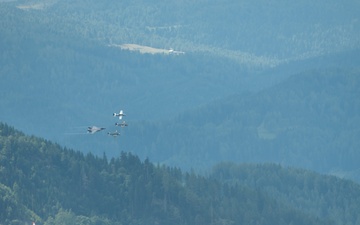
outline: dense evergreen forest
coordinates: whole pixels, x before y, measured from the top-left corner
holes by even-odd
[[[1,220],[5,224],[22,224],[27,221],[35,220],[40,224],[162,224],[263,224],[326,224],[325,221],[293,209],[288,208],[278,203],[258,190],[248,188],[242,185],[231,185],[222,183],[214,179],[202,177],[193,173],[182,173],[180,169],[163,166],[155,166],[147,160],[141,161],[137,156],[124,152],[117,158],[96,157],[90,153],[86,154],[63,148],[43,139],[28,136],[2,123],[0,128],[1,164]]]
[[[359,189],[359,185],[349,180],[343,180],[333,176],[323,176],[308,170],[295,169],[274,164],[249,164],[221,163],[213,167],[212,177],[229,184],[240,184],[252,189],[261,190],[281,202],[293,208],[299,209],[310,214],[336,221],[336,224],[342,224],[346,221],[351,224],[360,224],[360,219],[358,216],[359,208],[358,202],[360,201]],[[346,213],[341,213],[343,207],[346,207]],[[347,199],[351,195],[351,199]]]
[[[143,161],[133,154],[122,152],[119,157],[107,159],[106,155],[99,157],[90,153],[85,154],[59,146],[44,139],[26,135],[1,122],[0,127],[0,213],[0,221],[5,224],[27,224],[34,220],[38,224],[213,224],[327,224],[360,224],[356,218],[359,207],[360,186],[352,182],[333,177],[320,175],[313,172],[283,168],[275,165],[246,165],[238,166],[230,164],[218,165],[211,176],[200,176],[193,172],[183,172],[177,168],[153,164],[147,159]],[[304,202],[300,207],[290,203],[293,199]],[[307,206],[315,207],[322,206],[314,211],[306,210]]]
[[[266,65],[333,52],[359,47],[357,42],[359,29],[358,13],[359,3],[355,0],[350,0],[345,2],[320,0],[315,3],[308,0],[296,3],[276,0],[268,1],[261,0],[240,2],[232,0],[222,1],[203,0],[198,2],[184,1],[167,1],[158,2],[142,0],[130,1],[118,1],[108,0],[100,2],[91,0],[74,2],[67,0],[48,1],[44,0],[27,1],[23,0],[1,2],[3,10],[2,14],[7,18],[30,22],[31,26],[26,29],[41,28],[37,31],[44,32],[44,27],[57,34],[68,36],[72,38],[83,38],[99,41],[107,44],[134,43],[143,44],[156,47],[179,48],[186,52],[195,50],[228,57],[244,63],[250,62],[255,65]],[[17,14],[26,18],[16,18]]]

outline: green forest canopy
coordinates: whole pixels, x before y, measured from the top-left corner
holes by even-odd
[[[100,157],[63,148],[46,140],[26,135],[5,124],[0,123],[0,194],[1,220],[9,224],[18,224],[25,221],[35,220],[40,224],[65,224],[58,221],[69,221],[69,224],[117,224],[254,224],[359,224],[356,218],[360,203],[357,199],[360,192],[359,185],[339,178],[324,176],[304,171],[289,170],[278,166],[242,166],[246,169],[220,165],[211,176],[206,177],[190,172],[183,173],[180,169],[151,164],[148,159],[142,161],[136,156],[129,153],[122,152],[120,157],[108,159],[105,155]],[[321,213],[314,211],[309,212],[301,208],[289,207],[283,199],[276,200],[275,196],[285,190],[290,196],[296,191],[298,198],[316,195],[313,202],[309,199],[307,203],[314,205],[318,204],[322,206]],[[269,192],[269,185],[253,187],[248,183],[265,184],[281,179],[281,186],[277,186],[273,192]],[[336,194],[336,199],[332,204],[337,204],[335,209],[318,201],[327,201]],[[240,176],[235,177],[236,172],[254,180],[250,181]],[[334,218],[329,215],[335,211],[338,217]],[[258,170],[268,171],[265,177]],[[228,182],[232,179],[237,182]]]

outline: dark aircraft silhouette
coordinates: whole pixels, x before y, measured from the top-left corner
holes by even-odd
[[[108,132],[107,134],[112,136],[115,137],[120,135],[121,134],[117,131],[113,132]]]
[[[121,123],[115,123],[115,126],[125,127],[129,125],[124,121]]]

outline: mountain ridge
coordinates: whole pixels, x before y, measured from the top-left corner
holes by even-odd
[[[333,221],[306,213],[300,209],[295,210],[288,207],[283,207],[283,203],[277,201],[264,192],[239,185],[223,184],[213,178],[201,176],[194,173],[183,173],[179,168],[163,166],[156,166],[147,159],[141,162],[136,155],[123,152],[116,158],[107,159],[106,155],[99,157],[63,148],[44,139],[26,135],[5,124],[0,123],[0,160],[1,164],[0,175],[0,202],[5,203],[0,205],[0,219],[11,224],[28,223],[33,220],[38,224],[52,225],[65,223],[70,224],[138,224],[148,223],[169,224],[186,224],[193,223],[197,224],[212,223],[216,224],[245,222],[243,223],[274,224],[337,224]],[[12,202],[26,207],[12,210]],[[351,224],[355,224],[352,220],[345,219]],[[29,208],[33,213],[25,213]],[[353,191],[347,193],[352,195]],[[321,176],[317,177],[322,180]]]
[[[144,141],[139,145],[146,144],[148,151],[144,154],[156,161],[165,161],[170,164],[185,165],[188,169],[194,166],[201,167],[220,159],[227,160],[258,162],[276,162],[311,169],[322,172],[345,171],[350,170],[354,172],[355,178],[359,158],[356,148],[359,144],[356,138],[357,131],[356,126],[358,122],[356,113],[359,109],[359,103],[355,98],[359,94],[358,85],[358,69],[352,70],[328,71],[324,70],[316,71],[291,77],[271,88],[260,92],[246,95],[236,95],[231,98],[219,100],[212,105],[205,105],[201,108],[187,112],[175,119],[157,126],[148,124],[144,125],[152,130],[151,134],[142,134]],[[133,129],[127,133],[128,137],[124,144],[128,149],[139,149],[132,137],[137,136]],[[139,123],[135,126],[143,127]]]
[[[0,47],[2,51],[0,58],[0,119],[32,135],[37,135],[79,150],[101,155],[105,148],[109,156],[120,149],[137,153],[143,159],[148,156],[156,162],[182,165],[188,169],[195,167],[207,168],[218,159],[229,159],[257,161],[272,161],[287,164],[292,164],[326,173],[347,174],[357,174],[358,153],[357,130],[350,125],[359,123],[352,111],[357,110],[357,96],[342,90],[343,99],[339,99],[336,93],[326,90],[322,93],[312,90],[312,81],[321,86],[315,79],[308,83],[294,82],[291,87],[274,86],[295,74],[339,73],[357,73],[359,54],[359,3],[354,0],[340,3],[326,1],[289,3],[285,1],[214,1],[204,0],[200,2],[178,1],[169,1],[156,4],[141,0],[128,2],[110,1],[59,1],[44,10],[24,10],[16,7],[30,2],[21,0],[0,3]],[[114,119],[111,115],[121,109],[126,110],[129,126],[116,141],[101,133],[97,135],[83,135],[89,125],[105,126],[108,130],[114,129]],[[129,43],[158,48],[185,51],[186,55],[144,55],[112,48],[109,44],[119,45]],[[312,95],[301,92],[301,88],[311,91]],[[240,98],[239,102],[230,102],[230,98]],[[338,85],[336,78],[329,87]],[[281,93],[274,91],[274,87],[282,89]],[[350,120],[343,119],[349,112]],[[33,5],[44,1],[31,1]],[[211,107],[215,100],[219,105]]]

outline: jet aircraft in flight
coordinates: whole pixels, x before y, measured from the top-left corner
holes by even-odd
[[[119,113],[113,113],[114,118],[115,117],[119,117],[119,119],[122,119],[123,116],[125,116],[127,115],[123,113],[123,109],[122,111],[121,109]]]
[[[89,132],[87,133],[93,134],[100,131],[105,129],[105,128],[94,126],[90,126],[92,127],[88,127],[87,131]]]
[[[115,123],[115,126],[125,127],[129,125],[124,121],[121,123]]]
[[[112,136],[115,137],[120,135],[120,134],[117,130],[114,132],[108,132],[107,134]]]

